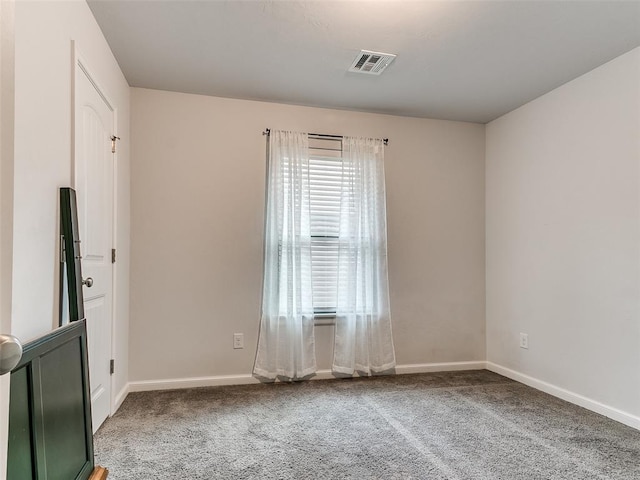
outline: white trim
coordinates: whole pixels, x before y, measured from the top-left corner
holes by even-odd
[[[248,374],[242,375],[228,375],[204,377],[196,377],[176,379],[149,380],[134,382],[128,382],[129,392],[182,389],[215,386],[255,384],[260,383],[259,380]]]
[[[122,389],[121,391],[117,393],[114,397],[114,402],[112,410],[111,415],[114,415],[121,406],[124,401],[130,392],[130,385],[128,382]]]
[[[397,365],[395,374],[407,374],[486,369],[589,410],[607,417],[636,429],[640,430],[640,417],[631,414],[575,393],[491,362],[479,361],[470,361],[466,362],[456,362],[421,364],[413,364]],[[241,375],[228,375],[179,379],[170,379],[130,382],[118,396],[119,401],[118,408],[128,392],[181,389],[214,386],[256,384],[261,382],[250,374]],[[319,370],[310,380],[324,380],[336,378],[329,369]]]
[[[117,291],[117,282],[118,264],[111,262],[113,249],[117,248],[116,244],[118,219],[117,215],[118,211],[118,169],[119,161],[118,150],[116,147],[116,152],[112,153],[112,192],[111,213],[112,223],[111,227],[112,231],[111,246],[109,250],[109,260],[111,263],[111,274],[112,278],[111,293],[111,346],[110,359],[120,361],[116,353],[117,345],[119,338],[117,334],[116,321],[116,313],[118,304]],[[124,399],[119,400],[120,394],[114,396],[114,388],[116,381],[116,374],[111,374],[111,396],[110,415],[115,414]],[[113,120],[113,131],[112,135],[118,136],[118,112],[117,108],[112,108]],[[126,389],[128,394],[128,384],[126,384],[121,392]]]
[[[0,116],[0,233],[0,332],[6,334],[12,333],[12,318],[11,314],[13,266],[13,244],[14,226],[13,211],[14,178],[13,174],[15,161],[14,149],[15,89],[15,4],[13,0],[8,1],[0,0]],[[6,475],[9,439],[8,434],[10,394],[10,375],[0,376],[0,478],[4,479]],[[17,323],[14,319],[13,324],[14,332]]]
[[[261,382],[250,374],[241,374],[239,375],[227,375],[203,377],[197,377],[178,379],[171,379],[151,380],[132,382],[128,383],[128,391],[132,392],[179,389],[216,386],[255,384]],[[485,369],[486,365],[485,361],[474,361],[470,362],[460,362],[400,365],[396,366],[396,374],[404,374],[449,371],[472,370],[478,370]],[[317,370],[317,374],[310,378],[312,380],[324,380],[337,378],[329,369]]]
[[[633,428],[640,430],[640,417],[631,414],[562,388],[540,380],[502,366],[491,362],[486,362],[486,369],[504,376],[564,400],[610,418]]]
[[[86,76],[88,80],[93,86],[97,92],[102,98],[109,109],[113,112],[115,111],[115,108],[104,92],[106,92],[95,79],[92,73],[94,70],[89,67],[86,60],[79,50],[74,40],[72,40],[72,47],[74,50],[74,56],[75,64]]]
[[[450,371],[475,370],[482,370],[486,368],[486,361],[468,361],[466,362],[452,362],[442,363],[420,364],[416,364],[398,365],[396,368],[396,373],[401,374],[426,373]]]

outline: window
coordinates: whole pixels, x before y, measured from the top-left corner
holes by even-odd
[[[340,139],[294,132],[275,131],[270,134],[265,233],[265,260],[261,322],[254,374],[270,379],[280,376],[292,379],[300,379],[316,372],[314,326],[318,317],[335,317],[335,335],[332,371],[343,374],[382,372],[395,366],[388,293],[383,139],[344,137]]]
[[[330,139],[309,139],[309,175],[311,252],[313,302],[314,314],[318,317],[330,317],[336,314],[337,297],[339,236],[341,195],[342,191],[342,141]]]

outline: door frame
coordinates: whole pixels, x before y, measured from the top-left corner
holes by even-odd
[[[76,119],[77,75],[85,75],[112,112],[113,118],[112,135],[118,136],[117,114],[118,110],[94,75],[95,70],[91,68],[90,64],[80,50],[76,41],[72,39],[71,44],[72,57],[71,90],[72,105],[71,110],[71,152],[70,183],[72,188],[76,189],[76,140],[75,133]],[[116,152],[112,153],[111,180],[111,248],[117,248],[116,242],[117,236],[117,190],[118,148]],[[116,298],[116,276],[117,264],[112,262],[111,301],[111,310],[110,327],[111,335],[110,358],[117,360],[115,356],[116,330],[115,326]],[[115,413],[116,399],[117,394],[114,390],[114,375],[112,374],[109,380],[110,389],[109,402],[109,410],[110,416]]]
[[[0,333],[13,334],[12,315],[13,246],[14,149],[15,99],[15,4],[13,0],[0,0],[0,142],[0,292]],[[0,377],[0,480],[4,480],[6,476],[8,449],[8,427],[10,392],[10,373]]]

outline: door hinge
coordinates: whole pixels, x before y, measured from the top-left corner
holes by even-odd
[[[112,144],[112,153],[116,153],[116,140],[120,140],[120,137],[113,135],[110,137]]]
[[[116,250],[115,248],[111,250],[111,262],[112,264],[116,262]]]
[[[112,359],[110,361],[110,374],[113,375],[115,371],[115,361],[116,360]]]

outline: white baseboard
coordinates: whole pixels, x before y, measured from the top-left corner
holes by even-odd
[[[639,430],[640,430],[640,417],[631,414],[567,390],[518,372],[491,362],[486,362],[486,369],[504,376],[539,390],[597,413]]]
[[[188,388],[231,385],[239,385],[260,383],[258,379],[249,374],[242,374],[238,375],[230,375],[173,379],[151,380],[132,382],[128,384],[128,392],[181,389]],[[436,363],[426,364],[409,364],[396,366],[396,373],[401,374],[422,373],[444,371],[477,370],[486,369],[486,362],[481,361],[465,362]],[[327,369],[317,371],[315,376],[311,377],[311,380],[323,380],[336,378],[331,371]]]
[[[196,377],[176,379],[148,380],[128,383],[131,392],[180,389],[204,387],[214,386],[237,385],[260,383],[259,380],[248,374],[240,375],[229,375],[202,377]]]
[[[521,373],[491,362],[481,361],[457,362],[396,365],[396,374],[405,374],[486,369],[592,411],[600,414],[636,429],[640,430],[640,418],[626,412]],[[254,384],[261,382],[250,374],[231,375],[138,381],[127,384],[116,397],[114,412],[119,408],[129,392],[154,391],[216,386]],[[336,378],[329,369],[318,370],[312,380],[323,380]]]
[[[442,363],[420,364],[408,364],[396,366],[396,373],[400,374],[427,373],[436,372],[469,370],[481,370],[486,368],[486,361],[468,361],[466,362],[452,362]]]
[[[465,362],[456,362],[421,364],[405,364],[396,366],[396,374],[405,374],[486,369],[534,388],[612,419],[636,429],[640,430],[640,417],[631,414],[559,387],[502,366],[491,362],[479,361],[469,361]],[[130,382],[116,395],[114,413],[119,408],[129,392],[154,391],[216,386],[254,384],[260,383],[258,379],[249,374],[229,375],[175,379],[167,379]],[[318,370],[312,380],[323,380],[336,378],[329,369]]]
[[[130,385],[128,382],[115,397],[114,402],[113,408],[111,414],[111,415],[115,414],[122,404],[129,393],[130,391]]]

